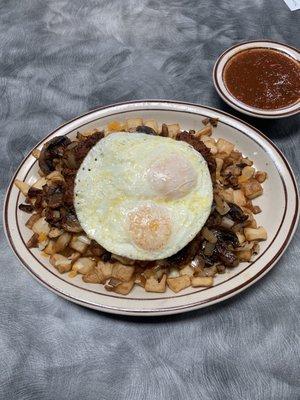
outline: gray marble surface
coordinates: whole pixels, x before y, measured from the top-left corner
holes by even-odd
[[[288,250],[276,267],[258,283],[239,296],[216,306],[178,316],[142,319],[112,316],[82,308],[57,297],[32,279],[12,253],[1,230],[0,350],[0,399],[90,399],[115,399],[262,400],[296,400],[300,398],[299,379],[299,280],[300,239],[299,229]],[[1,199],[16,167],[31,147],[59,124],[97,106],[131,99],[154,98],[186,100],[216,107],[237,115],[218,98],[212,85],[211,74],[214,61],[224,49],[242,40],[265,38],[281,41],[299,47],[300,12],[290,12],[282,0],[229,0],[208,1],[187,0],[73,1],[0,0],[0,135]],[[299,117],[276,121],[262,121],[242,117],[265,132],[283,151],[293,167],[299,183],[300,159]]]

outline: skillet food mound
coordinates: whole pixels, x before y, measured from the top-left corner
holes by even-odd
[[[110,122],[103,131],[97,129],[77,133],[76,139],[71,140],[66,136],[57,136],[47,142],[40,151],[34,150],[33,155],[38,159],[40,179],[32,185],[15,179],[15,184],[25,196],[25,202],[18,207],[31,215],[25,225],[34,232],[27,244],[27,248],[37,248],[48,257],[53,267],[72,278],[81,273],[84,282],[104,285],[107,290],[126,295],[131,291],[135,284],[141,286],[148,292],[165,292],[168,287],[176,293],[188,287],[208,287],[214,285],[214,276],[236,266],[241,262],[251,262],[259,250],[259,241],[267,239],[267,232],[262,226],[258,227],[254,216],[262,210],[251,201],[263,193],[262,183],[266,180],[266,172],[256,171],[251,160],[236,149],[234,144],[222,138],[213,139],[213,130],[219,120],[212,118],[203,120],[203,127],[198,131],[181,131],[179,124],[158,126],[155,120],[135,119]]]

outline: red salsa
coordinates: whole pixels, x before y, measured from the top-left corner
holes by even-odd
[[[299,101],[300,97],[300,63],[292,58],[279,51],[261,48],[240,51],[230,59],[225,66],[223,78],[228,90],[230,91],[232,95],[242,102],[250,106],[262,109],[277,109],[287,107]]]

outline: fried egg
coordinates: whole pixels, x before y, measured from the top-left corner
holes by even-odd
[[[116,132],[99,141],[90,151],[82,163],[75,180],[75,208],[80,224],[88,236],[95,240],[109,252],[136,260],[156,260],[168,257],[176,253],[192,240],[201,229],[210,214],[213,197],[211,177],[206,162],[200,153],[187,143],[169,138],[134,132],[132,133]]]

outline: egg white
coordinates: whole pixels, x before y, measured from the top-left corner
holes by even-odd
[[[153,260],[166,258],[176,253],[195,237],[205,223],[210,213],[213,197],[211,177],[205,160],[194,148],[186,143],[169,138],[154,136],[136,132],[132,133],[116,132],[99,141],[89,152],[83,162],[77,174],[75,184],[75,209],[81,225],[89,237],[95,240],[110,252],[133,259],[142,260]],[[177,155],[184,158],[196,171],[197,177],[195,184],[187,194],[178,198],[167,198],[153,188],[146,175],[154,161],[169,156]],[[171,234],[165,246],[160,249],[148,251],[136,245],[132,239],[128,230],[128,216],[132,211],[141,206],[162,207],[167,213],[171,222]]]

